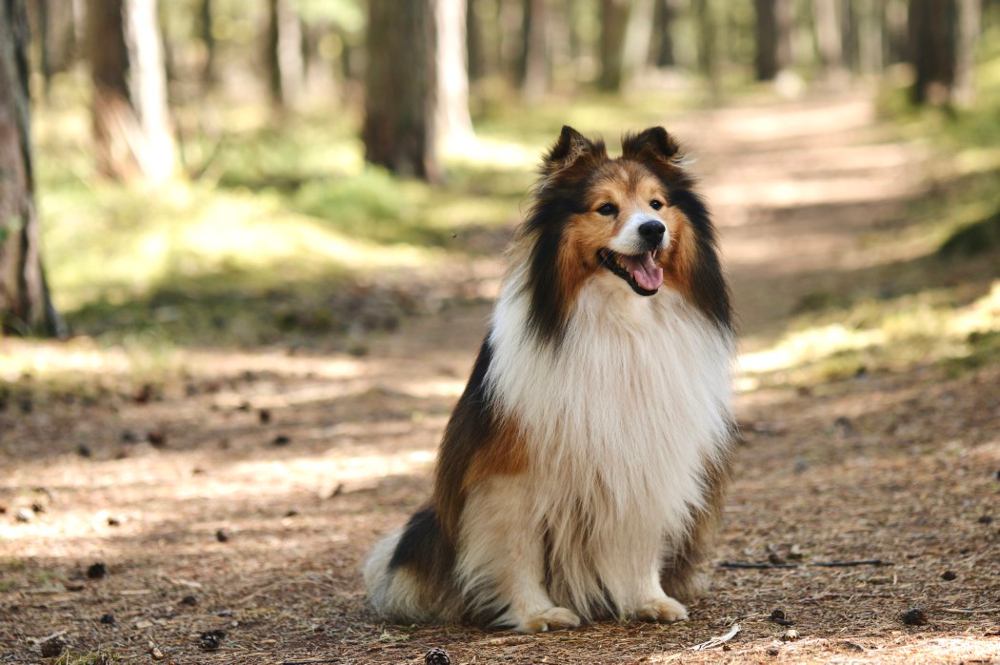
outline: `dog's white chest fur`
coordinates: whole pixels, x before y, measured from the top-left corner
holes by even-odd
[[[540,344],[530,335],[528,298],[516,274],[508,283],[495,310],[491,338],[493,357],[486,381],[497,406],[522,426],[529,452],[533,518],[545,533],[549,548],[550,594],[556,603],[579,608],[611,602],[610,610],[631,605],[644,590],[634,587],[634,580],[649,578],[648,561],[660,561],[665,548],[685,534],[693,510],[704,503],[704,466],[723,451],[730,423],[732,339],[677,294],[665,288],[649,299],[636,295],[617,277],[600,275],[588,281],[579,296],[560,346]]]

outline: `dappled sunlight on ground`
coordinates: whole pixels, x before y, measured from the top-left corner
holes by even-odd
[[[175,200],[156,208],[154,228],[125,233],[123,243],[152,236],[150,253],[124,257],[122,267],[148,261],[158,279],[203,272],[181,303],[208,308],[202,290],[224,280],[223,326],[248,308],[279,319],[290,301],[312,292],[291,315],[336,309],[346,320],[299,337],[300,320],[242,344],[177,341],[166,327],[55,343],[0,340],[0,557],[0,606],[16,619],[0,623],[0,653],[31,660],[36,639],[61,631],[77,652],[112,647],[125,663],[147,661],[151,642],[177,663],[270,663],[299,658],[338,658],[346,662],[392,663],[419,659],[428,646],[444,646],[456,662],[488,661],[592,663],[595,649],[615,652],[618,662],[950,662],[996,657],[1000,542],[995,519],[1000,451],[1000,281],[992,256],[935,264],[932,239],[898,240],[920,226],[912,201],[925,190],[932,154],[908,143],[888,141],[867,96],[850,96],[664,117],[642,103],[628,113],[637,122],[658,118],[689,141],[720,221],[721,239],[743,332],[737,415],[742,439],[715,562],[818,562],[881,559],[893,565],[712,570],[712,593],[690,605],[692,621],[670,626],[603,622],[570,632],[524,637],[452,626],[423,628],[384,624],[366,608],[358,567],[370,545],[427,500],[436,446],[485,332],[502,267],[500,253],[524,196],[539,149],[556,135],[544,108],[525,119],[524,137],[495,127],[451,155],[459,196],[393,180],[383,174],[354,171],[352,142],[323,147],[312,125],[290,133],[304,154],[304,169],[231,171],[221,203]],[[370,270],[344,281],[273,263],[290,257]],[[100,256],[59,276],[84,301]],[[357,326],[395,304],[382,279],[399,279],[406,306],[378,325]],[[128,227],[144,201],[120,200],[97,213]],[[620,121],[598,101],[574,110],[570,123]],[[744,626],[727,650],[690,651],[690,647],[727,631],[734,621]],[[214,628],[228,631],[219,652],[201,652],[193,636]],[[199,311],[154,299],[136,311],[187,316]],[[258,159],[281,161],[282,145],[261,131]],[[785,628],[767,619],[776,608],[793,618],[799,639],[781,641]],[[926,610],[927,626],[906,626],[899,617],[911,606]],[[115,331],[122,311],[111,308],[91,318]],[[251,269],[221,276],[211,272],[232,259]],[[97,561],[106,564],[106,577],[89,579],[85,571]],[[282,288],[251,301],[257,282],[267,291],[278,276]],[[403,201],[399,208],[379,207],[388,192]],[[429,215],[443,234],[421,236]],[[115,295],[127,306],[140,296],[126,289]],[[240,131],[260,132],[259,118],[248,118]],[[322,165],[330,151],[341,152],[336,165]],[[65,215],[75,200],[53,201]],[[72,237],[52,237],[68,253]],[[343,204],[366,201],[337,218]],[[375,228],[350,227],[373,216]]]

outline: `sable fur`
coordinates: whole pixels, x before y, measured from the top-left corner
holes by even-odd
[[[610,160],[604,145],[566,127],[543,162],[533,205],[509,253],[510,265],[493,318],[468,384],[446,428],[439,455],[431,501],[402,528],[379,543],[365,564],[365,577],[373,607],[386,617],[409,622],[473,621],[530,632],[578,625],[582,621],[606,616],[670,621],[687,617],[683,606],[663,592],[687,598],[699,590],[698,570],[709,549],[729,473],[731,437],[730,374],[734,344],[728,287],[722,274],[708,211],[682,166],[680,148],[665,130],[656,127],[623,139],[623,157]],[[637,243],[636,224],[657,220],[667,229],[662,246],[651,254],[663,272],[663,284],[652,296],[639,295],[603,264],[601,250]],[[615,215],[599,212],[604,201],[614,201]]]

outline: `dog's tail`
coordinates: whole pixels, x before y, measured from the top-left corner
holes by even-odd
[[[416,608],[414,595],[403,575],[396,574],[401,572],[398,568],[389,567],[403,532],[401,528],[394,531],[377,543],[366,559],[363,570],[365,584],[368,590],[369,601],[377,613],[387,618],[402,620],[417,620],[411,616]]]
[[[396,530],[377,543],[365,562],[363,572],[370,603],[378,614],[392,620],[409,623],[454,622],[462,617],[462,602],[453,580],[454,550],[442,536],[433,508],[425,508],[414,515],[405,527]]]

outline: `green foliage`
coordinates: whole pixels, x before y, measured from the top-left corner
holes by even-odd
[[[446,184],[438,188],[364,165],[357,135],[358,119],[350,113],[311,108],[278,122],[259,104],[224,106],[219,130],[213,134],[190,119],[198,110],[182,106],[177,114],[183,121],[188,168],[200,178],[170,183],[154,190],[101,180],[93,171],[85,100],[73,86],[55,86],[52,104],[36,112],[38,162],[46,260],[55,301],[74,331],[96,336],[106,342],[154,348],[176,344],[251,345],[333,338],[333,344],[352,348],[355,336],[390,329],[421,307],[411,285],[413,274],[431,275],[448,270],[452,263],[486,255],[498,257],[509,232],[522,213],[538,158],[567,120],[590,132],[606,132],[613,150],[621,127],[642,127],[662,121],[663,114],[684,102],[650,94],[632,105],[603,96],[580,101],[568,115],[548,105],[524,107],[509,103],[493,108],[478,126],[475,143],[446,157]]]
[[[71,650],[65,652],[59,656],[54,665],[110,665],[120,662],[119,658],[114,652],[109,649],[101,648],[96,651],[88,652],[79,652]]]

